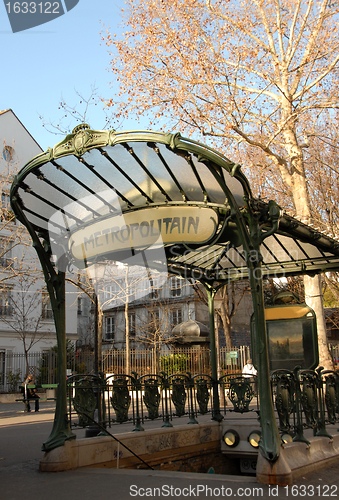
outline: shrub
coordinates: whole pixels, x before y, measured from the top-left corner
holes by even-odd
[[[168,375],[176,373],[184,373],[189,371],[189,367],[190,357],[184,354],[171,354],[165,355],[160,357],[160,363],[161,371],[164,371]]]
[[[10,389],[9,392],[16,392],[18,389],[18,385],[20,381],[21,377],[21,371],[22,370],[18,369],[14,372],[10,371],[9,370],[6,376],[7,385],[8,384]]]

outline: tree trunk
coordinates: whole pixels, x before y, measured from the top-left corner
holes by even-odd
[[[315,312],[317,319],[318,347],[319,345],[319,365],[324,367],[326,369],[334,369],[333,360],[328,348],[326,326],[324,316],[324,314],[320,274],[314,277],[304,276],[305,296],[305,301]]]
[[[283,134],[285,139],[286,147],[289,153],[291,172],[288,183],[291,188],[296,214],[304,223],[312,223],[312,217],[305,173],[304,164],[303,150],[299,147],[296,136],[294,126],[285,129]],[[316,312],[317,323],[319,354],[319,359],[320,365],[327,369],[333,369],[334,365],[328,348],[322,296],[322,291],[320,274],[313,278],[306,275],[304,277],[305,298],[306,302]],[[284,120],[293,110],[285,108]],[[285,172],[285,182],[286,180],[286,170]]]
[[[220,312],[218,310],[218,313],[221,319],[223,327],[224,335],[225,335],[226,347],[228,351],[232,350],[231,329],[231,323],[229,315],[224,311],[224,307],[222,305]],[[218,333],[217,331],[217,335],[219,335]]]
[[[29,365],[28,356],[28,352],[25,348],[24,350],[25,356],[26,368],[25,381],[28,376],[29,374]]]
[[[217,312],[221,320],[225,337],[226,347],[228,351],[232,349],[231,330],[231,319],[234,311],[230,310],[230,303],[229,288],[228,290],[229,285],[225,285],[219,292],[219,293],[223,300],[220,305],[220,309],[217,309]],[[232,301],[233,299],[232,308],[234,310],[234,294],[232,294]],[[216,329],[216,335],[218,335],[219,340],[219,333]]]

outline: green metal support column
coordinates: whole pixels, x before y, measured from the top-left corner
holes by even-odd
[[[272,222],[272,228],[266,232],[260,227],[259,220],[260,214],[255,213],[249,208],[246,214],[248,225],[248,229],[243,225],[242,214],[237,214],[239,218],[237,226],[240,231],[241,238],[245,252],[249,276],[254,313],[256,330],[256,340],[254,348],[256,353],[258,385],[260,404],[260,421],[262,433],[259,445],[262,455],[268,460],[272,462],[276,461],[279,457],[281,448],[281,440],[274,411],[270,380],[268,349],[268,343],[266,326],[263,289],[262,268],[262,256],[260,251],[260,247],[264,239],[274,232],[277,228],[279,217],[279,207],[273,202],[269,202],[270,212],[266,215]]]
[[[66,440],[75,439],[76,437],[71,431],[67,415],[67,395],[66,372],[67,364],[66,339],[65,279],[65,274],[59,271],[59,273],[54,275],[49,282],[46,280],[47,285],[51,300],[57,336],[58,356],[58,383],[56,408],[53,426],[50,436],[42,445],[42,450],[46,452],[63,445]]]
[[[279,222],[280,210],[276,203],[272,201],[268,203],[268,210],[266,214],[253,210],[249,202],[250,198],[250,190],[246,180],[239,176],[239,180],[244,185],[244,191],[249,193],[243,197],[247,207],[240,210],[229,188],[220,174],[215,170],[210,170],[223,190],[231,207],[230,217],[236,225],[239,241],[242,243],[249,275],[257,335],[256,347],[257,351],[258,375],[258,385],[260,401],[260,420],[262,431],[262,436],[259,444],[262,455],[268,460],[272,462],[278,459],[281,447],[281,441],[274,412],[270,383],[270,379],[265,315],[261,266],[262,258],[260,247],[264,239],[277,230]],[[216,361],[212,361],[215,355],[214,308],[213,304],[216,291],[212,286],[204,283],[206,289],[209,289],[208,296],[210,320],[211,342],[211,353],[212,373],[216,373]],[[261,228],[261,222],[272,221],[271,229],[266,230],[264,224]],[[230,175],[237,175],[236,165]],[[225,286],[226,281],[220,286]]]
[[[250,281],[256,328],[256,340],[254,348],[256,350],[258,386],[260,402],[260,422],[262,431],[262,435],[259,445],[262,454],[268,461],[274,461],[279,457],[281,446],[281,441],[275,416],[274,411],[270,380],[268,349],[268,344],[266,330],[263,289],[261,274],[261,266],[260,261],[255,263],[250,262]]]
[[[32,239],[34,247],[41,264],[48,292],[50,297],[56,331],[58,351],[58,382],[56,408],[53,426],[51,433],[47,441],[42,444],[42,451],[46,452],[63,445],[66,440],[75,439],[76,437],[71,431],[67,414],[67,395],[66,372],[67,365],[66,342],[66,313],[65,282],[65,273],[61,271],[57,271],[55,266],[51,261],[51,252],[50,245],[45,236],[40,235],[38,236],[24,214],[17,202],[16,197],[13,197],[12,202],[15,205],[19,220],[25,225]],[[60,263],[62,268],[66,268],[65,263]]]
[[[213,408],[212,419],[220,422],[223,418],[220,412],[219,387],[218,386],[217,359],[218,354],[216,350],[216,334],[215,330],[214,305],[214,298],[216,291],[212,286],[205,282],[203,282],[205,288],[207,293],[209,314],[210,344],[211,368],[213,383]]]

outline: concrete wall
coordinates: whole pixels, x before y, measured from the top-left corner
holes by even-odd
[[[217,473],[237,473],[231,460],[221,455],[220,450],[220,425],[216,422],[210,422],[205,424],[195,425],[184,425],[173,428],[165,428],[148,430],[143,432],[118,434],[119,440],[151,466],[163,470],[173,470],[197,472],[207,472],[210,467],[214,468]],[[79,467],[148,468],[138,458],[120,444],[108,436],[67,441],[64,446],[46,453],[40,465],[41,471],[56,471],[72,469]]]
[[[155,469],[175,471],[207,473],[211,466],[217,474],[239,475],[236,458],[222,455],[221,449],[222,426],[217,421],[203,424],[195,425],[186,425],[170,428],[153,429],[140,432],[131,432],[118,435],[119,440],[143,460],[146,464],[129,451],[122,445],[108,436],[66,441],[64,445],[45,454],[40,464],[40,471],[60,471],[84,467],[103,467],[110,468],[147,469],[147,464]],[[289,443],[282,446],[280,456],[276,462],[270,464],[259,452],[257,467],[257,481],[261,483],[282,485],[293,484],[294,480],[310,472],[332,464],[339,461],[339,434],[330,439],[326,437],[314,437],[310,439],[310,444],[300,443]]]

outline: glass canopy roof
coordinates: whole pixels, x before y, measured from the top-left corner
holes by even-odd
[[[271,227],[267,204],[252,198],[248,182],[239,166],[210,148],[176,135],[151,132],[135,132],[93,131],[82,125],[53,148],[33,159],[19,173],[12,184],[11,201],[14,212],[25,225],[30,224],[51,246],[57,257],[64,255],[78,267],[83,267],[98,260],[109,259],[125,261],[127,255],[140,256],[140,264],[148,253],[147,261],[157,268],[167,262],[169,270],[187,277],[206,278],[219,281],[244,279],[249,275],[233,206],[238,208],[246,221],[246,210],[262,214],[262,225],[268,232]],[[278,276],[339,269],[339,246],[336,241],[287,215],[281,215],[278,229],[264,240],[260,249],[263,259],[263,276]]]

